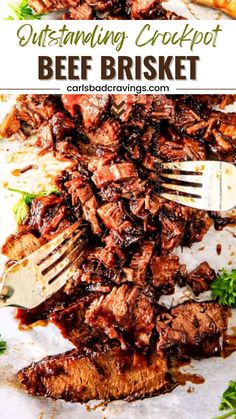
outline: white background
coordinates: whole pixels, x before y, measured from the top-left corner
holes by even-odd
[[[134,40],[146,21],[89,21],[89,26],[87,21],[39,21],[33,22],[34,30],[38,32],[48,23],[50,27],[56,29],[61,28],[65,22],[72,31],[83,30],[87,32],[97,24],[102,25],[105,29],[117,31],[126,31],[129,37],[122,51],[117,53],[114,47],[108,46],[99,46],[93,49],[86,46],[47,47],[41,48],[34,45],[29,45],[23,48],[19,46],[16,34],[17,30],[21,24],[30,22],[3,21],[0,28],[0,50],[2,59],[0,69],[0,88],[25,89],[31,88],[42,89],[60,88],[62,93],[67,93],[67,85],[79,85],[79,81],[70,82],[50,80],[38,81],[38,55],[48,55],[52,57],[56,55],[93,55],[93,70],[90,74],[89,82],[98,85],[105,84],[100,79],[100,55],[111,55],[115,57],[119,54],[132,56],[141,55],[165,56],[172,55],[200,55],[200,61],[197,65],[197,81],[160,81],[150,82],[144,81],[130,82],[134,84],[147,84],[168,85],[171,93],[181,93],[180,89],[188,89],[203,88],[195,93],[206,93],[207,89],[215,89],[210,93],[231,92],[236,91],[235,72],[235,50],[236,28],[235,21],[219,21],[223,30],[218,37],[217,47],[197,45],[191,53],[188,46],[182,48],[172,45],[164,46],[160,43],[155,46],[148,46],[141,48],[135,47]],[[205,32],[214,29],[218,21],[196,21],[147,21],[151,26],[153,34],[156,29],[162,32],[169,31],[182,31],[187,22],[197,30]],[[112,80],[109,84],[118,85],[117,80]],[[127,80],[118,84],[127,85]]]

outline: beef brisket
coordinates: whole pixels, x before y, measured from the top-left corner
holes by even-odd
[[[199,295],[202,292],[207,291],[210,289],[210,285],[213,280],[214,280],[216,276],[215,271],[211,268],[207,262],[203,262],[195,269],[187,275],[184,279],[187,285],[189,285],[192,289],[195,295]]]
[[[221,351],[220,338],[227,327],[228,319],[230,315],[230,310],[214,302],[205,302],[199,303],[190,301],[172,308],[169,312],[161,314],[157,319],[157,329],[159,336],[158,346],[159,350],[170,350],[180,355],[186,355],[199,357],[204,356],[212,356],[219,355]]]
[[[153,256],[151,260],[150,265],[152,276],[152,282],[153,286],[157,289],[158,293],[163,294],[171,294],[174,292],[174,288],[178,278],[182,277],[186,275],[186,269],[185,265],[180,266],[179,259],[176,255],[170,254],[161,256]]]
[[[60,10],[65,9],[69,7],[75,6],[77,5],[79,1],[77,0],[29,0],[29,6],[38,13],[47,13],[51,11]]]
[[[75,7],[70,7],[68,12],[65,15],[65,19],[68,20],[92,20],[93,18],[93,9],[87,3],[83,3],[83,4],[78,5]]]
[[[27,256],[35,251],[44,244],[44,241],[41,237],[40,239],[31,233],[24,230],[14,235],[10,235],[2,247],[1,251],[5,255],[11,260],[17,261]]]
[[[108,105],[109,99],[109,95],[68,95],[64,94],[66,95],[62,95],[62,102],[66,110],[70,113],[73,118],[80,113],[82,117],[83,126],[87,129],[93,129],[100,121],[101,116],[105,111]]]
[[[33,310],[17,311],[21,326],[33,324],[39,320],[51,321],[60,329],[64,337],[78,348],[75,352],[51,358],[29,367],[18,375],[28,392],[76,401],[83,401],[96,398],[144,397],[164,388],[160,383],[162,366],[158,371],[159,356],[190,356],[202,357],[220,354],[220,338],[225,330],[230,311],[215,302],[200,303],[191,301],[170,309],[158,304],[161,295],[173,292],[176,283],[189,285],[196,294],[208,289],[216,274],[205,261],[193,271],[187,274],[185,265],[181,265],[174,249],[179,246],[189,246],[201,240],[215,219],[215,227],[219,228],[236,221],[233,217],[219,218],[219,214],[197,210],[160,198],[159,164],[163,161],[214,159],[236,162],[236,116],[213,110],[212,106],[218,102],[222,107],[233,99],[225,97],[208,99],[204,96],[176,95],[99,95],[37,95],[21,96],[1,129],[8,136],[14,135],[37,147],[38,152],[53,151],[57,158],[71,163],[54,181],[60,193],[37,197],[29,205],[29,214],[20,227],[20,235],[9,237],[2,250],[12,260],[18,260],[30,253],[81,217],[87,221],[86,239],[89,243],[89,252],[85,251],[83,263],[60,291]],[[115,1],[82,2],[71,7],[82,8],[96,19],[107,13],[110,18],[120,17],[125,2]],[[124,12],[127,16],[131,13],[150,19],[155,15],[162,19],[167,13],[155,1],[130,1]],[[123,101],[124,113],[119,117],[114,114],[114,108]]]
[[[85,19],[154,19],[183,19],[172,12],[166,11],[160,4],[160,0],[79,0],[29,0],[29,5],[36,13],[47,13],[53,11],[63,10],[68,9],[64,15],[64,19],[84,20]]]
[[[137,252],[133,254],[129,267],[123,269],[121,280],[123,281],[127,281],[132,282],[139,284],[145,284],[146,282],[147,269],[154,249],[155,243],[151,241],[145,241],[141,247]]]
[[[142,290],[136,286],[130,286],[125,284],[119,287],[113,287],[112,291],[107,295],[102,296],[94,301],[85,313],[85,320],[93,329],[102,331],[109,336],[110,339],[118,339],[120,342],[122,347],[126,348],[133,344],[139,348],[143,348],[148,347],[154,327],[154,298],[151,290],[146,289]]]
[[[146,18],[151,15],[152,12],[156,10],[161,2],[158,0],[129,0],[130,5],[131,9],[131,19],[141,19]]]
[[[24,389],[29,393],[33,395],[43,396],[75,402],[86,402],[93,399],[110,401],[109,400],[123,399],[132,400],[156,395],[160,393],[170,390],[173,386],[168,375],[167,360],[163,355],[154,353],[150,356],[139,355],[137,352],[127,352],[118,347],[109,347],[104,350],[84,354],[75,350],[59,355],[48,357],[37,363],[34,363],[20,371],[18,375],[19,380]]]
[[[50,95],[21,95],[18,99],[16,105],[16,113],[18,120],[22,121],[26,124],[30,126],[31,128],[35,129],[39,128],[43,121],[47,121],[53,116],[57,108],[57,102],[54,96]]]
[[[49,240],[53,238],[57,234],[68,227],[70,225],[69,221],[65,218],[67,210],[62,198],[54,195],[44,196],[37,198],[33,200],[28,220],[27,221],[29,228],[36,232],[40,233],[42,238]]]

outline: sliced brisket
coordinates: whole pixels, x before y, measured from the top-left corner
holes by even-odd
[[[172,351],[180,355],[185,355],[199,357],[205,356],[206,357],[219,355],[221,353],[220,338],[227,327],[228,319],[230,316],[230,310],[227,308],[214,302],[204,302],[200,303],[191,301],[179,305],[173,308],[168,312],[161,314],[157,319],[157,330],[159,334],[158,349]]]
[[[62,399],[73,402],[86,402],[93,399],[106,401],[118,399],[122,399],[133,400],[153,396],[171,389],[173,386],[168,375],[167,360],[163,355],[154,353],[150,356],[139,355],[137,352],[128,352],[124,351],[119,347],[108,347],[103,350],[84,354],[75,350],[59,355],[47,357],[37,363],[34,363],[20,371],[18,375],[19,382],[27,392],[34,395],[50,397],[56,399]]]

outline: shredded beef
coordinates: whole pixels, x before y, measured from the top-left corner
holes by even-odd
[[[93,129],[100,121],[101,116],[105,111],[108,105],[109,99],[109,95],[62,95],[62,102],[66,110],[70,113],[73,118],[79,113],[81,113],[82,119],[83,124],[86,129]]]
[[[154,249],[155,243],[151,241],[147,241],[143,243],[141,247],[137,252],[133,254],[129,267],[123,269],[123,270],[121,278],[122,281],[126,281],[133,282],[139,284],[145,284],[146,281],[147,269]]]
[[[68,7],[75,6],[77,5],[79,1],[77,0],[29,0],[29,6],[33,8],[37,13],[46,13],[50,11],[64,9]]]
[[[47,121],[53,116],[57,108],[57,102],[52,95],[21,95],[18,99],[16,106],[16,111],[17,119],[23,122],[32,128],[35,129],[39,128],[43,121]]]
[[[160,5],[161,1],[159,0],[79,0],[30,0],[29,4],[32,9],[38,13],[47,13],[52,11],[67,10],[63,18],[67,20],[70,19],[78,20],[91,19],[158,19],[162,20],[183,19],[174,13],[167,11]]]
[[[84,4],[78,5],[75,7],[70,7],[68,13],[65,14],[65,19],[68,20],[68,19],[75,20],[92,20],[93,18],[93,9],[86,3],[82,3]]]
[[[69,221],[65,220],[65,216],[67,210],[62,198],[51,195],[49,196],[41,197],[34,199],[32,205],[29,216],[27,222],[29,228],[36,232],[40,233],[42,238],[49,240],[53,238],[55,234],[57,234],[66,228],[70,225]]]
[[[21,381],[31,393],[72,400],[87,400],[95,396],[107,398],[133,397],[136,390],[138,395],[154,394],[147,383],[154,373],[148,364],[145,384],[141,385],[135,369],[135,384],[124,391],[123,385],[128,376],[118,378],[116,390],[105,390],[101,380],[96,384],[96,395],[91,382],[86,381],[89,389],[85,396],[82,390],[85,376],[78,376],[78,370],[91,362],[91,350],[100,366],[100,360],[109,375],[115,363],[110,345],[115,345],[126,360],[137,359],[137,350],[140,357],[153,357],[157,346],[158,354],[164,351],[166,357],[181,356],[210,357],[220,353],[220,339],[226,328],[229,310],[214,302],[199,303],[191,301],[168,310],[157,303],[162,295],[173,293],[176,284],[190,286],[196,295],[207,290],[215,274],[206,261],[188,274],[175,253],[175,248],[189,246],[201,240],[213,223],[218,230],[229,224],[235,224],[235,216],[207,212],[180,205],[160,197],[159,165],[164,161],[207,160],[214,159],[236,163],[236,115],[211,109],[217,103],[222,108],[233,100],[224,95],[210,100],[206,96],[142,95],[65,95],[61,96],[43,95],[22,95],[1,128],[6,137],[15,136],[36,146],[40,153],[50,150],[61,160],[69,159],[70,165],[54,179],[59,193],[33,199],[28,216],[20,228],[20,235],[9,237],[2,250],[12,261],[21,259],[82,217],[86,221],[87,229],[84,238],[89,242],[89,248],[84,254],[83,263],[60,291],[34,310],[17,311],[21,326],[33,324],[40,320],[52,321],[78,350],[87,350],[82,361],[78,352],[68,357],[68,367],[60,378],[63,386],[58,390],[58,376],[52,383],[43,366],[49,362],[54,373],[67,359],[66,354],[35,365],[18,374]],[[161,6],[152,1],[130,2],[125,14],[136,13],[151,19],[154,12],[163,17]],[[81,2],[79,6],[92,9],[93,17],[98,13],[119,14],[120,2],[98,2],[92,4]],[[113,107],[123,101],[124,111],[120,117],[114,115]],[[38,370],[44,375],[38,380]],[[105,354],[105,346],[112,358]],[[128,372],[133,376],[133,366]],[[74,385],[67,387],[72,379]]]
[[[119,287],[113,287],[112,291],[108,295],[102,296],[98,299],[94,301],[86,312],[85,316],[86,322],[94,329],[101,329],[108,335],[110,339],[118,339],[120,342],[122,347],[127,348],[132,342],[138,347],[147,347],[149,344],[152,332],[154,328],[154,320],[153,297],[151,293],[147,290],[142,290],[135,286],[131,287],[125,284]]]
[[[186,276],[186,270],[185,265],[180,266],[179,259],[176,255],[170,254],[161,256],[153,256],[151,260],[150,265],[152,276],[152,284],[157,290],[160,294],[170,294],[174,292],[174,288],[177,280]]]

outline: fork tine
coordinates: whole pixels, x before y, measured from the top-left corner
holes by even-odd
[[[38,262],[38,266],[40,267],[42,274],[46,270],[48,270],[53,267],[53,265],[57,262],[59,263],[67,254],[72,245],[85,233],[86,229],[87,228],[82,228],[84,229],[80,229],[77,233],[76,230],[71,234],[75,233],[75,234],[72,238],[65,240],[65,243],[62,242],[62,244],[58,251],[51,253],[51,257],[50,255],[44,259]]]
[[[162,163],[161,166],[162,169],[175,170],[194,172],[201,174],[206,168],[206,161],[184,161],[182,162],[176,162],[166,163]]]
[[[34,258],[34,255],[37,255],[37,261],[41,262],[40,261],[45,259],[45,254],[49,255],[52,252],[56,251],[57,248],[81,225],[83,220],[80,218],[77,222],[57,236],[56,238],[50,241],[31,254],[28,259]]]
[[[203,176],[201,175],[189,175],[187,171],[186,170],[186,174],[181,173],[183,174],[168,173],[162,172],[160,176],[161,176],[161,178],[165,180],[166,179],[177,180],[177,181],[193,183],[197,185],[202,185],[203,180]]]
[[[56,279],[58,275],[60,275],[71,265],[81,252],[84,248],[86,243],[85,241],[80,241],[76,246],[69,251],[67,256],[59,263],[57,264],[44,275],[43,274],[44,281],[45,281],[49,283]]]
[[[186,194],[195,196],[196,197],[201,197],[201,188],[192,187],[192,185],[187,185],[189,184],[184,185],[180,185],[168,183],[161,183],[161,187],[169,190],[173,190],[177,192],[182,192]]]
[[[200,209],[204,208],[204,204],[206,208],[206,203],[201,198],[197,198],[189,197],[167,193],[164,192],[160,194],[160,196],[168,200],[170,200],[182,205],[195,208]]]
[[[86,248],[84,252],[83,250],[72,263],[64,271],[60,273],[57,277],[52,283],[48,285],[49,296],[55,293],[56,292],[65,285],[65,284],[72,276],[75,272],[75,268],[79,266],[83,261],[86,256],[87,252]]]

